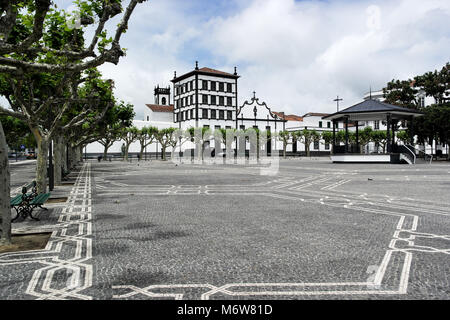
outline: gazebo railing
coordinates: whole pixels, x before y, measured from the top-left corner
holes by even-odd
[[[416,163],[416,156],[415,154],[408,146],[404,145],[399,145],[394,144],[392,147],[393,152],[402,154],[404,157],[408,158],[412,165]]]
[[[434,156],[430,155],[423,151],[419,149],[416,149],[414,146],[410,145],[406,145],[412,152],[416,152],[420,154],[423,154],[424,158],[424,161],[428,161],[426,159],[426,157],[430,157],[429,165],[430,164],[431,164],[433,157]]]

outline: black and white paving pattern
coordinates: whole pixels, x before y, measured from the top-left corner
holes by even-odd
[[[274,176],[261,175],[259,166],[225,165],[192,165],[158,161],[135,163],[85,163],[64,207],[53,209],[46,225],[52,222],[54,231],[45,250],[0,255],[0,297],[6,299],[450,299],[450,165],[446,162],[415,166],[380,164],[333,164],[328,161],[296,159],[281,160],[279,173]]]

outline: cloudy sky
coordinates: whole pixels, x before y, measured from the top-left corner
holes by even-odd
[[[406,79],[415,75],[441,68],[450,58],[450,0],[358,1],[230,0],[150,0],[138,6],[130,21],[128,32],[123,37],[122,46],[127,48],[127,54],[117,66],[109,64],[101,67],[104,76],[115,80],[117,97],[135,105],[136,119],[142,119],[145,103],[154,103],[153,90],[155,85],[168,86],[176,69],[178,75],[191,71],[198,59],[200,67],[209,67],[232,73],[236,65],[239,75],[239,104],[251,97],[253,92],[275,110],[301,115],[307,112],[333,112],[336,108],[334,100],[337,94],[344,99],[343,106],[349,106],[360,101],[369,88],[380,89],[391,79]]]

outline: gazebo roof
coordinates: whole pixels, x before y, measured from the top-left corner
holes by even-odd
[[[424,114],[419,111],[393,105],[375,100],[369,99],[354,105],[345,109],[327,116],[322,117],[322,119],[335,120],[342,119],[340,118],[348,117],[352,120],[384,120],[389,113],[393,119],[403,119],[408,118],[412,116],[415,117],[421,116]]]

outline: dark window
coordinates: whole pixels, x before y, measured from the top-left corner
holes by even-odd
[[[219,82],[219,90],[220,92],[224,92],[224,83],[223,82]]]
[[[202,104],[208,104],[208,96],[206,95],[202,95]]]
[[[162,100],[161,104],[162,102],[162,105],[166,105],[166,98],[164,97],[163,96],[161,102]]]
[[[184,107],[184,98],[181,98],[181,107]]]
[[[329,143],[325,143],[325,150],[329,150],[330,148],[330,144]]]
[[[224,110],[219,110],[219,118],[220,120],[224,120]]]
[[[181,121],[185,120],[184,119],[184,113],[182,112],[180,113],[181,117]]]
[[[379,130],[379,121],[377,120],[375,121],[374,122],[374,128],[375,130]]]
[[[227,92],[232,92],[232,84],[231,83],[227,83]]]
[[[209,128],[211,126],[207,125],[204,125],[203,128]]]
[[[331,122],[328,121],[327,124],[327,128],[331,128]]]
[[[216,82],[215,81],[211,81],[211,91],[216,91]]]
[[[204,90],[208,90],[208,81],[206,80],[202,80],[202,89]]]
[[[232,106],[232,98],[231,97],[227,97],[227,106]]]
[[[216,96],[212,95],[211,96],[211,105],[216,105]]]
[[[319,140],[315,140],[314,143],[314,148],[315,150],[319,150]]]
[[[194,80],[192,80],[191,83],[191,89],[194,90],[195,89],[194,86]]]
[[[211,119],[216,119],[216,110],[211,110]]]
[[[226,130],[231,129],[231,126],[226,126],[225,128]]]
[[[190,98],[190,105],[193,105],[193,95],[191,95]]]
[[[322,121],[319,121],[319,128],[322,128]]]
[[[232,120],[232,111],[227,111],[227,118],[228,120]]]
[[[224,106],[224,97],[223,96],[219,96],[219,104],[220,106]]]
[[[220,125],[216,125],[215,128],[215,130],[217,130],[221,129],[221,126]]]
[[[240,130],[245,130],[245,125],[240,125]]]
[[[207,119],[208,117],[208,109],[202,109],[202,117],[203,119]]]
[[[419,100],[419,105],[420,107],[424,107],[425,105],[425,98],[424,97],[420,97]]]

